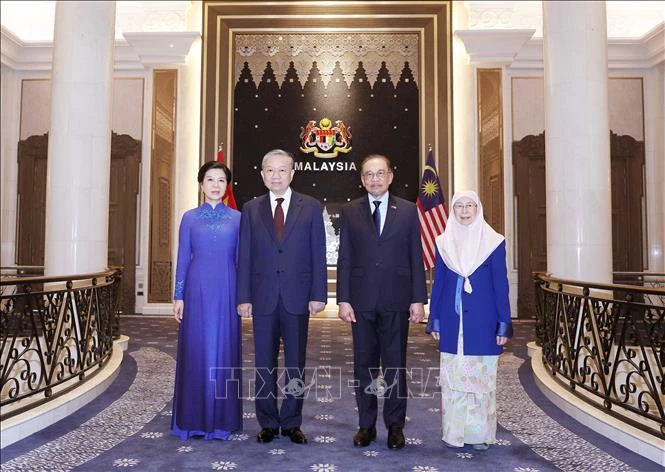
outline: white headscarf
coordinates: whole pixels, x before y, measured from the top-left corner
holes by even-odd
[[[456,217],[449,218],[444,232],[435,239],[436,246],[446,266],[454,272],[464,277],[464,292],[472,293],[472,287],[468,277],[486,260],[505,238],[494,230],[484,219],[483,208],[478,196],[475,191],[461,191],[455,193],[452,199],[451,208],[453,208],[456,202],[464,197],[472,200],[477,206],[476,217],[470,225],[466,226],[458,222]]]

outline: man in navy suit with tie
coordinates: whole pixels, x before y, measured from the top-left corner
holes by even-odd
[[[384,396],[383,419],[388,431],[387,444],[390,449],[401,449],[405,444],[403,430],[406,414],[407,393],[406,386],[406,357],[409,322],[418,323],[424,319],[424,305],[427,301],[426,286],[417,208],[415,204],[390,194],[388,189],[393,179],[391,163],[387,157],[375,154],[366,157],[361,164],[361,182],[369,194],[344,205],[341,212],[340,244],[337,271],[337,297],[339,319],[352,323],[356,399],[359,413],[359,429],[352,440],[357,447],[367,447],[376,437],[376,423],[378,412],[378,394]],[[383,374],[383,382],[379,376],[380,370]]]
[[[294,160],[290,154],[282,150],[272,150],[263,157],[261,174],[268,193],[246,203],[242,209],[237,278],[238,315],[245,317],[253,316],[256,375],[256,395],[255,404],[257,419],[262,429],[257,436],[257,442],[270,443],[281,429],[282,435],[299,444],[307,443],[307,438],[301,430],[303,398],[305,391],[304,374],[309,316],[324,310],[327,299],[327,274],[324,224],[321,205],[316,199],[293,191],[290,187],[294,174]],[[281,339],[284,344],[285,386],[282,404],[278,410],[277,361]]]

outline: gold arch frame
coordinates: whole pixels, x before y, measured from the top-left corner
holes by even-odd
[[[451,192],[453,171],[452,148],[452,33],[451,28],[452,1],[330,1],[292,0],[274,1],[209,1],[203,2],[202,95],[200,161],[215,155],[217,144],[224,141],[226,149],[232,150],[232,66],[233,54],[231,50],[235,33],[318,32],[402,32],[406,31],[419,33],[421,39],[420,64],[421,89],[420,104],[420,169],[424,164],[428,148],[432,146],[446,193]]]

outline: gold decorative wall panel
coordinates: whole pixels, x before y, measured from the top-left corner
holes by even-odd
[[[505,234],[504,228],[503,167],[503,118],[501,69],[477,69],[478,117],[479,168],[480,196],[483,205],[485,218],[492,227],[500,233]]]
[[[148,302],[171,302],[171,286],[173,266],[172,259],[172,195],[175,148],[177,70],[155,70],[153,74],[153,105],[151,139],[150,214],[149,263],[149,278]]]
[[[235,153],[234,115],[236,108],[234,90],[244,70],[252,71],[251,80],[258,84],[274,80],[281,85],[290,67],[300,72],[298,77],[303,84],[312,75],[303,77],[303,71],[312,70],[314,61],[318,78],[327,87],[336,73],[349,87],[361,61],[368,81],[375,82],[381,69],[390,70],[392,82],[396,82],[407,62],[418,89],[418,110],[414,120],[416,128],[416,146],[410,166],[415,166],[415,174],[419,174],[429,143],[433,146],[444,188],[452,189],[451,76],[451,5],[449,1],[391,1],[369,2],[285,1],[273,2],[203,1],[203,68],[201,161],[210,160],[215,154],[217,145],[223,142],[226,156],[232,167],[238,165],[243,158]],[[275,113],[289,114],[293,110],[285,109]],[[266,73],[275,75],[266,79]]]

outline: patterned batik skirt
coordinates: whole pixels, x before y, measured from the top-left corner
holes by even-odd
[[[498,356],[469,356],[463,355],[463,323],[460,315],[457,354],[440,353],[440,380],[442,395],[442,440],[449,445],[461,447],[465,444],[495,443],[497,423],[496,412],[496,385]]]

